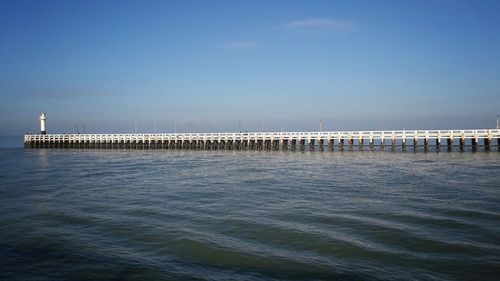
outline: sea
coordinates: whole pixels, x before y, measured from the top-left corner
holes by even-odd
[[[354,280],[500,280],[500,154],[497,150],[472,152],[446,151],[224,151],[65,149],[26,149],[22,147],[22,136],[4,137],[0,143],[0,280]]]

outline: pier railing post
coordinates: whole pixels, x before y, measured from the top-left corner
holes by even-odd
[[[373,131],[370,131],[369,140],[370,151],[371,150],[373,150],[374,144],[374,142]]]
[[[492,137],[491,132],[491,130],[488,130],[488,134],[487,137],[484,138],[484,146],[486,151],[489,151],[490,149],[490,145]]]
[[[500,153],[500,137],[498,138],[497,139],[497,149]]]
[[[406,148],[406,132],[407,131],[403,130],[402,135],[402,149],[405,150]]]
[[[396,138],[395,133],[396,132],[392,131],[391,140],[391,148],[394,152],[396,145]]]
[[[385,147],[385,136],[383,130],[381,133],[380,142],[380,146],[383,151]]]
[[[441,140],[441,133],[442,132],[438,131],[436,141],[436,150],[440,151],[438,150],[440,150]]]
[[[450,130],[449,135],[447,139],[447,150],[450,151],[451,151],[453,146],[454,140],[454,134],[452,130],[451,132]]]
[[[358,136],[358,144],[360,149],[363,149],[364,143],[364,139],[361,131],[360,133],[359,131]]]
[[[415,152],[418,148],[418,132],[416,129],[414,132],[413,143],[413,148]]]
[[[462,151],[463,152],[465,148],[465,132],[463,131],[461,131],[460,142],[460,151]]]
[[[429,146],[429,132],[427,131],[425,131],[424,142],[424,150],[427,151]]]
[[[474,131],[474,134],[472,140],[472,149],[473,151],[477,151],[478,139],[477,131]]]

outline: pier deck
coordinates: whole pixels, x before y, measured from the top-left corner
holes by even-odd
[[[481,146],[486,150],[495,145],[500,152],[500,129],[472,129],[470,130],[405,130],[383,131],[335,131],[313,132],[249,132],[227,133],[207,133],[121,134],[28,134],[24,135],[24,144],[26,148],[95,148],[118,149],[201,149],[214,150],[219,149],[246,150],[311,149],[327,149],[331,150],[358,147],[383,148],[387,146],[394,148],[399,147],[427,148],[445,146],[449,148],[458,147],[462,150],[466,147],[470,147],[474,150]]]

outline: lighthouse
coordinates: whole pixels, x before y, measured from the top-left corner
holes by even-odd
[[[40,116],[40,126],[41,134],[44,135],[46,134],[46,118],[47,120],[45,112],[42,112]]]

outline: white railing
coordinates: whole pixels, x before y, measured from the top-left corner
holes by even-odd
[[[387,140],[438,139],[487,139],[500,138],[500,129],[465,129],[463,130],[400,130],[378,131],[336,131],[314,132],[264,132],[212,133],[172,133],[160,134],[156,133],[148,134],[49,134],[45,135],[37,134],[28,134],[24,136],[24,143],[35,142],[59,142],[63,141],[76,142],[92,142],[96,143],[130,141],[194,141],[214,141],[229,140],[233,141],[242,140],[339,140]]]

